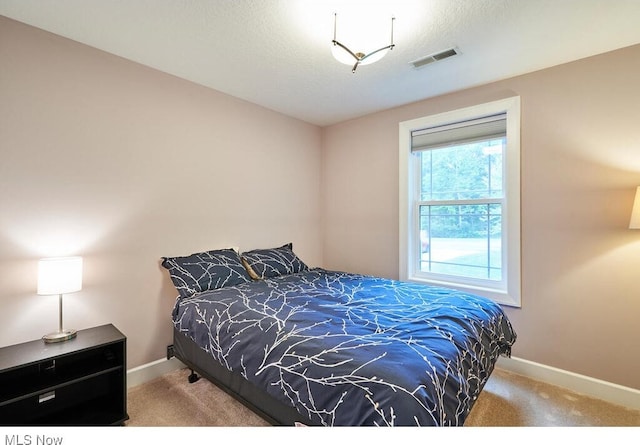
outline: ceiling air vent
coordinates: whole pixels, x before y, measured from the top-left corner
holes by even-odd
[[[444,59],[449,58],[458,54],[457,48],[451,48],[446,50],[423,57],[413,61],[409,63],[415,68],[420,68],[424,66]]]

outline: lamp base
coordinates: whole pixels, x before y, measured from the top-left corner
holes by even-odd
[[[66,329],[61,331],[53,333],[48,334],[42,337],[43,341],[46,343],[50,343],[63,342],[75,338],[77,334],[77,331],[73,329]]]

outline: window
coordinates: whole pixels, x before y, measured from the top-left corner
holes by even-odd
[[[519,98],[517,97],[400,123],[400,279],[423,282],[452,287],[488,297],[502,304],[520,306],[520,110]]]

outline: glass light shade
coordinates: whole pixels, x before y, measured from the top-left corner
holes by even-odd
[[[385,45],[382,35],[379,31],[382,23],[387,21],[380,22],[380,17],[372,19],[368,16],[365,21],[360,14],[347,19],[348,26],[342,27],[339,35],[337,29],[338,23],[337,12],[334,15],[334,30],[332,44],[332,54],[336,60],[344,64],[353,66],[352,72],[356,72],[357,66],[371,64],[378,61],[383,58],[386,53],[395,46],[393,43],[393,24],[395,17],[391,16],[391,30],[389,43]]]
[[[82,274],[83,264],[82,257],[59,257],[57,258],[47,258],[39,260],[38,269],[38,274],[37,293],[40,295],[50,295],[71,293],[82,290]]]
[[[640,229],[640,186],[637,188],[634,203],[632,210],[630,222],[629,227],[631,229]]]

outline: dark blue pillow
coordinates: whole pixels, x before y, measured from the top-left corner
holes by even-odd
[[[182,257],[162,257],[162,266],[168,270],[173,283],[182,298],[187,298],[204,291],[250,282],[251,279],[238,254],[234,249],[222,249],[198,253]]]
[[[278,248],[262,249],[258,249],[242,253],[241,258],[248,271],[252,279],[262,279],[300,272],[308,269],[307,265],[300,260],[295,254],[292,249],[292,242]]]

